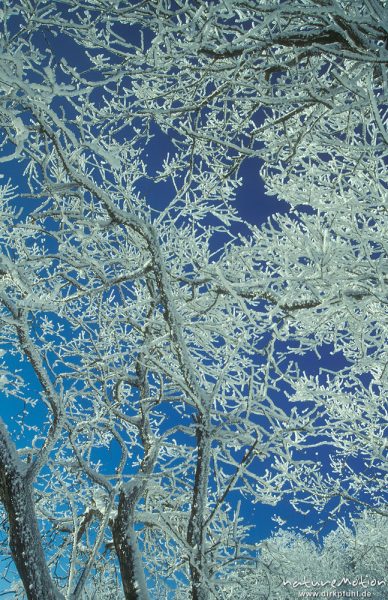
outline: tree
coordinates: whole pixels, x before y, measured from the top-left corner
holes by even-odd
[[[232,2],[194,3],[183,0],[175,3],[167,1],[153,6],[138,7],[146,14],[152,13],[147,22],[156,32],[146,56],[148,69],[136,88],[138,97],[164,130],[176,136],[175,142],[178,147],[186,146],[187,155],[196,154],[216,172],[227,175],[246,157],[264,158],[263,173],[268,188],[294,204],[312,203],[325,209],[328,202],[316,203],[323,192],[319,165],[323,166],[331,190],[338,169],[341,173],[342,186],[354,167],[356,176],[361,175],[364,164],[374,158],[380,166],[375,174],[384,179],[384,170],[381,160],[386,154],[385,106],[387,93],[384,67],[387,61],[386,2],[355,2],[334,0],[286,2]],[[321,193],[306,196],[317,175]],[[366,168],[367,180],[372,177],[372,168]],[[294,195],[290,185],[285,185],[291,178],[294,183]],[[304,186],[296,191],[295,184],[298,180]],[[272,179],[280,183],[274,188]]]
[[[249,539],[249,525],[237,500],[275,504],[288,492],[296,506],[321,509],[335,497],[338,514],[344,504],[360,503],[384,514],[384,486],[376,476],[384,466],[382,426],[384,385],[384,213],[380,210],[383,181],[382,122],[372,100],[385,80],[379,69],[385,51],[376,9],[365,26],[376,32],[368,46],[353,52],[345,48],[350,25],[343,24],[344,38],[325,32],[319,42],[305,39],[303,14],[288,4],[253,6],[176,4],[40,2],[36,7],[22,0],[4,5],[1,80],[2,162],[11,167],[1,191],[1,341],[4,353],[1,380],[3,392],[16,403],[1,428],[0,489],[9,527],[10,551],[28,598],[116,597],[119,581],[125,598],[190,597],[196,600],[220,596],[227,576],[233,583],[238,564],[254,560],[256,549]],[[267,158],[262,171],[271,190],[297,205],[302,183],[310,194],[302,199],[317,210],[276,216],[261,227],[244,225],[245,235],[234,234],[241,221],[233,204],[238,181],[234,174],[244,155]],[[338,44],[345,61],[355,62],[355,82],[373,76],[369,106],[361,108],[366,127],[359,133],[360,116],[336,75]],[[285,33],[274,39],[274,58],[267,43],[258,49],[258,82],[247,96],[245,58],[259,28],[272,23]],[[348,144],[340,155],[322,156],[322,145],[344,131],[344,115],[335,108],[323,111],[322,86],[335,85],[334,100],[346,106]],[[145,156],[152,150],[155,122],[162,132],[174,133],[175,149],[156,163]],[[343,367],[313,372],[305,361],[310,352],[340,352]],[[265,81],[266,105],[274,110],[252,138],[252,128],[259,108],[256,88]],[[316,36],[332,13],[312,5],[308,17]],[[236,35],[248,40],[246,49],[233,40],[215,56],[215,40]],[[311,453],[329,446],[333,464],[322,466]],[[318,78],[319,99],[308,102],[302,91]],[[326,63],[315,51],[326,43],[336,58]],[[165,209],[157,206],[151,196],[169,194]],[[298,83],[302,98],[290,99],[289,91]],[[354,151],[359,145],[363,148],[355,170]],[[257,137],[266,144],[264,151],[252,146]],[[351,12],[351,27],[362,21]]]
[[[283,600],[293,599],[301,591],[329,595],[348,592],[348,597],[367,590],[377,598],[384,598],[386,591],[386,582],[384,576],[386,569],[386,555],[384,545],[387,521],[385,517],[365,512],[350,527],[341,522],[338,529],[326,535],[319,544],[301,534],[288,530],[280,530],[261,544],[258,553],[256,564],[244,567],[238,574],[234,573],[233,588],[223,590],[224,598],[233,598],[237,588],[240,597],[248,599],[253,597],[261,599],[267,598]]]

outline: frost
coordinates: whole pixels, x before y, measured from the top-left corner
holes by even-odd
[[[372,574],[381,569],[379,532],[385,507],[387,333],[386,328],[386,114],[387,99],[385,14],[381,3],[335,0],[330,3],[226,0],[205,3],[141,2],[59,2],[14,0],[3,5],[0,76],[1,165],[8,181],[0,187],[0,386],[5,424],[0,425],[0,486],[20,582],[12,581],[13,596],[22,598],[29,586],[36,598],[123,598],[122,578],[141,600],[148,598],[253,598],[280,593],[282,572],[302,576],[308,567],[320,578],[339,566],[350,570],[365,560]],[[333,530],[320,549],[304,537],[285,530],[255,547],[262,504],[284,507],[300,515],[299,524],[310,536],[320,519]],[[246,167],[259,176],[276,209],[268,219],[261,218],[259,182],[244,196]],[[364,505],[368,513],[350,531],[345,524]],[[283,529],[289,525],[281,513],[273,518]],[[256,224],[242,222],[247,213]]]

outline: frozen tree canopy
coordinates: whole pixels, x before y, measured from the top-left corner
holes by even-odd
[[[31,600],[125,599],[129,600],[295,598],[288,582],[365,576],[379,580],[373,598],[385,598],[386,475],[387,359],[387,118],[388,6],[386,0],[138,0],[4,0],[0,12],[0,493],[3,527],[1,538],[3,592]],[[287,203],[287,209],[262,222],[244,222],[236,198],[245,183],[241,173],[246,164],[260,174],[267,193]],[[266,540],[268,506],[283,527]],[[299,522],[296,532],[278,515],[285,509]],[[260,193],[242,200],[260,209]]]

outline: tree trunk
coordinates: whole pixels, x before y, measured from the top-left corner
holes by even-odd
[[[120,494],[117,516],[114,521],[112,527],[112,533],[115,548],[119,562],[123,588],[126,600],[149,600],[140,551],[137,542],[137,536],[134,526],[134,513],[137,496],[136,489],[129,493],[122,490]]]
[[[34,505],[32,485],[27,481],[25,465],[20,461],[15,447],[8,434],[3,422],[0,419],[0,497],[7,513],[9,525],[9,541],[11,553],[21,579],[23,583],[28,600],[58,600],[64,597],[53,584],[47,565],[42,544]]]
[[[210,439],[208,430],[209,428],[206,418],[200,417],[197,430],[197,445],[198,451],[192,504],[187,536],[188,543],[192,549],[192,555],[190,559],[191,589],[192,600],[207,600],[209,595],[208,576],[208,571],[206,561],[206,521],[207,491],[209,472],[210,450]]]

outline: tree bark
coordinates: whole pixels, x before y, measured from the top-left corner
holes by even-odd
[[[44,553],[35,510],[32,485],[26,478],[26,471],[25,466],[19,458],[15,447],[9,436],[4,424],[0,419],[0,497],[7,513],[9,525],[9,542],[11,553],[24,587],[28,600],[56,600],[63,599],[63,595],[57,590],[51,578]]]

